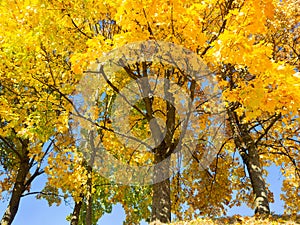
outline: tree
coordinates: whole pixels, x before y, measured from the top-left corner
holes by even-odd
[[[5,1],[0,3],[1,13],[0,32],[1,53],[0,96],[1,111],[0,148],[1,172],[5,177],[1,182],[1,190],[10,192],[11,200],[0,224],[11,224],[18,209],[21,197],[30,194],[30,185],[37,176],[45,172],[49,177],[42,194],[51,204],[62,193],[73,198],[75,202],[72,224],[82,223],[87,217],[87,224],[93,223],[115,203],[121,202],[131,223],[136,223],[142,219],[170,222],[172,212],[182,219],[205,215],[219,215],[226,212],[226,206],[238,205],[242,202],[254,203],[255,213],[270,214],[269,202],[273,199],[265,180],[268,165],[281,166],[284,179],[282,197],[286,202],[286,212],[295,213],[299,212],[299,60],[299,9],[297,0],[280,1],[262,0],[165,1],[83,1],[46,2],[37,0],[26,1]],[[92,155],[91,146],[82,147],[78,145],[76,125],[76,86],[85,76],[101,78],[102,82],[98,97],[91,100],[95,107],[89,109],[91,113],[82,115],[82,120],[95,126],[95,138],[91,138],[90,143],[99,143],[108,154],[100,161],[94,164],[85,154]],[[209,155],[205,154],[214,147],[207,144],[213,136],[207,129],[220,125],[213,119],[216,104],[201,83],[196,84],[192,68],[176,66],[169,62],[183,62],[186,51],[190,51],[194,61],[202,61],[211,71],[217,93],[221,92],[227,117],[226,132],[222,132],[223,142],[216,150],[215,158],[209,166],[202,163]],[[123,186],[110,181],[116,179],[114,170],[100,170],[109,167],[109,154],[118,161],[130,167],[153,166],[152,186]],[[120,58],[122,46],[139,46],[136,50],[140,52],[142,45],[130,45],[130,43],[148,43],[150,47],[161,42],[167,43],[168,48],[162,51],[170,61],[130,60],[118,62],[119,72],[102,65]],[[192,159],[180,164],[176,148],[185,149],[192,142],[196,146],[190,155]],[[174,107],[178,94],[175,87],[180,87],[192,102],[199,106],[195,112],[191,110],[187,100],[181,101]],[[142,98],[132,104],[127,101],[132,93],[122,88],[138,84]],[[136,173],[126,171],[117,173],[118,179],[125,178],[130,182],[139,178]],[[130,135],[122,127],[118,127],[114,121],[122,118],[127,115]],[[180,117],[180,103],[186,111],[186,116],[196,116],[197,122]],[[193,131],[195,135],[193,139],[180,139],[182,133]],[[152,96],[155,85],[160,85],[160,96]],[[117,110],[122,106],[129,111],[122,113]],[[175,54],[177,48],[187,50]],[[153,49],[143,49],[151,55]],[[89,69],[97,74],[85,74]],[[97,68],[90,69],[91,61]],[[131,145],[124,143],[125,138]],[[108,181],[109,185],[100,186]],[[154,143],[155,149],[148,143]]]
[[[288,140],[287,136],[283,135],[281,141],[281,144],[276,144],[278,141],[278,134],[276,131],[280,126],[284,134],[285,126],[281,122],[283,118],[290,123],[297,127],[297,121],[299,105],[293,101],[297,88],[295,83],[299,82],[294,75],[299,63],[294,55],[298,53],[292,50],[298,45],[294,30],[297,26],[297,22],[290,20],[287,26],[292,28],[286,34],[289,41],[285,40],[282,42],[289,42],[289,45],[293,46],[289,53],[289,58],[284,60],[278,58],[277,54],[282,54],[280,44],[274,37],[281,37],[281,31],[273,29],[273,26],[282,26],[278,24],[286,23],[282,17],[282,13],[289,15],[296,13],[296,6],[295,2],[290,2],[289,10],[286,9],[285,3],[277,3],[276,10],[269,5],[265,16],[267,21],[261,24],[261,32],[257,31],[252,40],[248,34],[254,32],[250,30],[245,29],[245,35],[251,43],[249,49],[244,45],[248,52],[247,55],[251,57],[251,49],[258,52],[260,51],[265,56],[258,56],[259,60],[255,61],[255,65],[251,67],[251,60],[240,50],[238,56],[232,52],[221,56],[227,58],[226,63],[221,66],[220,71],[220,75],[227,85],[224,96],[228,94],[229,110],[228,114],[235,143],[247,167],[255,196],[255,212],[262,213],[270,213],[268,199],[270,196],[264,183],[262,168],[272,162],[278,165],[277,160],[275,155],[285,155],[285,163],[293,165],[297,179],[299,179],[298,166],[296,165],[298,160],[293,150],[286,151],[286,144],[282,143]],[[236,39],[228,33],[220,41],[224,43],[234,43]],[[235,52],[240,47],[235,50],[233,46],[239,46],[238,41],[229,47]],[[285,105],[290,105],[289,113],[285,110]],[[286,82],[281,82],[281,77],[286,77]],[[273,132],[277,133],[277,138],[273,137]],[[241,10],[238,16],[244,16]],[[222,50],[227,51],[225,46],[223,45]],[[281,96],[280,101],[277,96]],[[240,65],[236,65],[238,61]]]
[[[10,194],[10,200],[0,224],[11,224],[18,210],[21,197],[31,194],[30,185],[38,176],[45,173],[46,163],[53,157],[65,153],[59,152],[60,144],[69,143],[68,132],[68,118],[71,105],[65,97],[72,89],[75,79],[71,71],[68,59],[70,55],[69,49],[59,46],[62,40],[55,39],[55,35],[63,31],[53,21],[41,20],[47,10],[41,5],[35,5],[31,2],[20,2],[6,1],[1,3],[1,12],[3,19],[1,23],[1,33],[6,35],[1,37],[1,83],[0,98],[1,110],[0,114],[1,122],[0,138],[1,142],[1,171],[4,178],[1,182],[1,195],[6,191]],[[48,186],[39,194],[49,199],[49,203],[57,200],[57,193],[51,191]],[[61,137],[66,138],[62,141]]]
[[[291,9],[287,10],[284,3],[265,1],[259,3],[252,1],[245,2],[241,1],[224,1],[204,2],[191,4],[180,2],[173,3],[165,2],[159,2],[165,9],[158,12],[155,5],[159,3],[147,2],[135,5],[128,1],[123,1],[119,6],[116,15],[110,17],[115,19],[115,23],[122,31],[113,36],[113,40],[109,45],[122,46],[124,43],[151,39],[169,41],[182,45],[199,54],[219,77],[219,84],[223,91],[223,97],[227,105],[227,112],[234,148],[229,144],[227,150],[231,151],[237,148],[247,168],[255,200],[255,212],[270,214],[269,201],[272,201],[272,197],[265,184],[263,167],[276,160],[272,154],[268,157],[261,156],[263,151],[270,150],[268,138],[273,129],[278,129],[276,124],[287,112],[284,105],[292,103],[294,105],[288,111],[292,110],[292,121],[297,117],[299,104],[295,102],[298,78],[294,76],[296,66],[271,58],[276,47],[265,38],[273,32],[279,32],[274,29],[268,29],[270,25],[278,23],[281,8],[290,15],[295,15],[296,2],[292,2]],[[98,37],[88,43],[94,54],[98,50],[100,56],[106,49],[106,43],[101,44],[102,39]],[[286,163],[296,164],[295,154],[287,154]],[[294,44],[289,53],[294,56],[297,43],[297,37],[293,39]],[[298,25],[294,23],[289,34],[293,35]],[[282,81],[282,76],[288,76],[287,82]],[[277,96],[282,96],[284,100],[279,102]],[[277,51],[280,55],[282,47],[277,47]],[[298,57],[292,57],[294,61]],[[162,222],[167,220],[161,218]],[[250,98],[251,94],[255,98]]]

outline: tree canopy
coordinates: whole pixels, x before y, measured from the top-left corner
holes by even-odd
[[[9,196],[8,208],[4,213],[0,225],[12,224],[22,198],[33,194],[40,198],[44,198],[51,204],[71,199],[75,207],[68,218],[71,224],[95,224],[103,214],[111,212],[113,204],[121,203],[126,213],[126,224],[138,224],[142,219],[167,223],[171,222],[171,215],[178,220],[225,215],[228,208],[246,203],[259,215],[268,215],[272,212],[269,205],[274,199],[266,181],[269,166],[275,165],[281,169],[283,180],[281,198],[285,203],[285,213],[296,216],[300,210],[300,138],[300,93],[299,0],[207,0],[199,1],[177,0],[146,0],[142,1],[122,0],[107,1],[81,0],[52,1],[40,0],[0,1],[0,194]],[[48,177],[45,187],[38,192],[31,190],[31,185],[42,173]]]

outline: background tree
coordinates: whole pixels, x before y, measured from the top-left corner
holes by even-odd
[[[1,3],[1,34],[1,76],[0,80],[1,86],[0,96],[1,111],[0,109],[1,127],[0,135],[1,143],[1,167],[3,178],[1,182],[1,194],[9,193],[10,199],[7,209],[2,217],[1,224],[11,224],[18,210],[21,197],[31,194],[31,184],[38,176],[45,173],[45,168],[51,159],[65,153],[59,151],[60,144],[68,144],[71,140],[68,133],[70,102],[64,97],[72,92],[72,87],[76,80],[70,69],[70,48],[61,45],[63,33],[67,34],[67,30],[61,30],[62,26],[58,25],[58,21],[62,22],[61,18],[56,18],[50,22],[50,10],[38,2],[20,2],[6,1]],[[38,193],[48,198],[50,203],[58,200],[56,190],[46,186],[43,191]],[[70,43],[77,38],[67,35],[64,40]]]

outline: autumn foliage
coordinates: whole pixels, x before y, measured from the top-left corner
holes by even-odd
[[[224,216],[229,208],[245,203],[260,215],[269,215],[274,197],[266,181],[270,166],[279,167],[283,178],[281,197],[284,202],[285,214],[295,216],[300,212],[300,48],[300,4],[298,0],[206,0],[200,1],[178,0],[147,0],[143,1],[123,0],[68,0],[64,1],[26,0],[17,1],[2,0],[0,7],[0,196],[9,196],[8,206],[2,217],[1,225],[12,224],[22,198],[28,195],[46,199],[50,205],[68,199],[74,203],[74,209],[68,218],[71,224],[95,224],[103,214],[111,212],[114,204],[121,203],[126,213],[126,224],[138,224],[141,220],[171,222],[171,212],[176,220],[189,220],[206,217]],[[137,62],[126,61],[118,71],[102,66],[106,58],[116,59],[114,54],[128,44],[143,43],[165,43],[183,49],[204,65],[215,85],[212,89],[222,101],[223,131],[218,133],[222,140],[209,164],[204,166],[203,159],[213,136],[207,129],[219,125],[213,119],[217,103],[209,96],[204,84],[196,84],[196,78],[191,75],[190,64],[183,69],[167,61],[152,62],[141,60]],[[130,166],[151,166],[169,158],[173,160],[159,172],[167,174],[168,178],[150,185],[140,182],[133,185],[124,185],[117,182],[116,175],[109,169],[109,157],[97,158],[102,149],[116,160]],[[143,77],[149,80],[145,83],[139,83],[142,98],[132,104],[128,104],[128,95],[123,95],[124,105],[115,105],[120,94],[132,82],[138,83]],[[188,149],[191,143],[196,143],[190,159],[183,163],[174,156],[176,147]],[[156,86],[150,83],[163,84],[162,93],[183,106],[179,109],[161,97],[151,95]],[[114,125],[114,121],[125,121],[130,129],[131,139],[137,141],[134,146],[122,141],[127,134],[119,122],[120,128]],[[43,174],[48,178],[44,188],[37,192],[31,189],[31,184]],[[177,86],[198,106],[192,113],[188,101],[178,101]],[[180,118],[181,109],[187,109],[186,115],[195,114],[196,121],[189,124]],[[119,172],[117,176],[130,181],[135,179],[124,170]],[[193,140],[180,138],[183,132],[193,132]],[[250,218],[237,218],[245,224],[258,224]],[[93,107],[81,107],[79,100],[92,102]],[[190,224],[216,223],[204,218]],[[147,145],[153,134],[156,148],[152,148]],[[122,120],[122,112],[129,108],[128,120]],[[168,57],[176,51],[171,48],[163,50]],[[159,138],[165,130],[166,137],[157,144]],[[268,219],[260,224],[278,223]],[[176,161],[177,171],[169,170],[172,166]],[[80,88],[84,81],[86,96]],[[175,62],[186,62],[183,57]],[[154,180],[158,174],[154,167]],[[96,84],[90,77],[99,79]],[[160,122],[152,123],[154,117]]]

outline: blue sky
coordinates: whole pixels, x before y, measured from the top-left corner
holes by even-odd
[[[66,216],[70,214],[72,210],[72,205],[63,203],[59,207],[55,206],[49,207],[46,200],[38,200],[33,196],[26,196],[21,200],[21,204],[17,215],[13,223],[13,225],[58,225],[67,225],[70,223],[65,220]],[[278,167],[273,166],[269,168],[269,175],[267,181],[271,184],[270,189],[274,193],[275,203],[271,204],[271,210],[278,214],[283,214],[283,203],[279,197],[281,190],[282,177]],[[112,214],[106,214],[99,220],[98,225],[123,225],[123,221],[125,218],[124,210],[122,209],[121,205],[116,205],[113,209]],[[240,207],[235,207],[229,210],[229,215],[237,214],[250,216],[253,215],[253,211],[244,205]],[[44,179],[40,178],[33,183],[32,190],[37,190],[41,189]],[[0,216],[2,216],[6,207],[8,203],[7,201],[3,202],[0,202]],[[142,224],[143,225],[147,224],[144,221]]]

